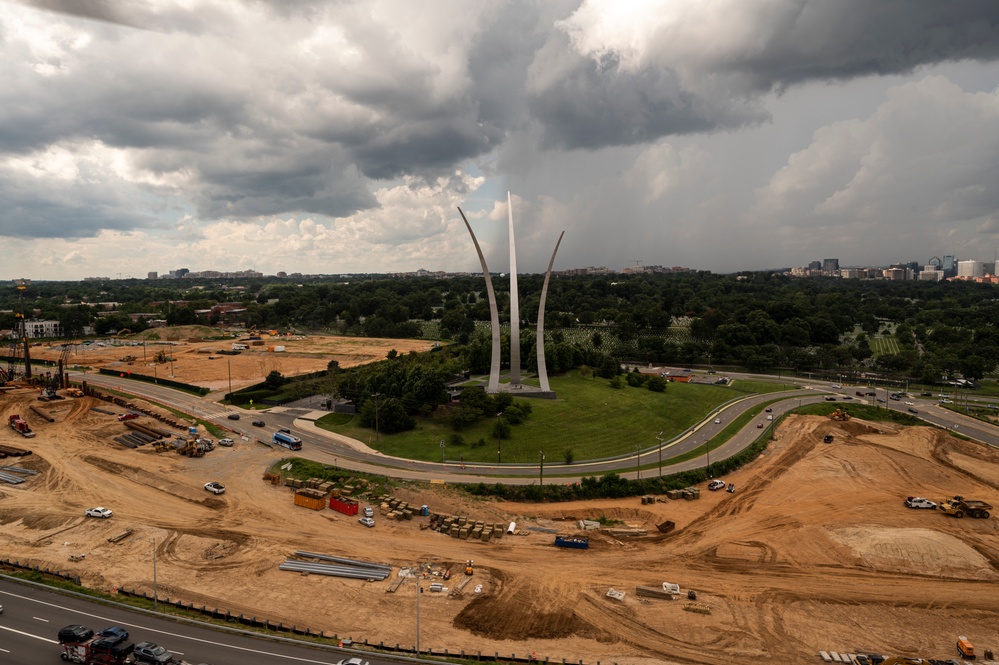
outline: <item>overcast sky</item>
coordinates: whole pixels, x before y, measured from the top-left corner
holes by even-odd
[[[554,267],[676,265],[721,272],[801,265],[836,256],[843,265],[881,265],[945,255],[991,261],[999,244],[999,5],[995,0],[547,0],[512,2],[337,0],[0,0],[0,278],[79,279],[87,276],[138,277],[173,269],[321,273],[478,270],[478,260],[456,208],[465,210],[495,272],[506,270],[506,191],[512,192],[520,272],[542,272],[561,230],[566,232]]]

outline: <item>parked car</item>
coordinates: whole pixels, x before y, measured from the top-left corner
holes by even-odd
[[[374,516],[374,511],[372,507],[370,506],[366,506],[363,510],[364,517],[369,517],[373,518]]]
[[[69,625],[59,630],[58,635],[58,641],[63,644],[84,642],[90,639],[94,634],[93,630],[83,625]]]
[[[254,426],[259,427],[265,427],[266,425],[265,421],[259,420],[255,420],[250,423]]]
[[[223,484],[215,481],[213,481],[205,484],[204,489],[213,493],[217,495],[224,493],[226,489]]]
[[[726,487],[726,483],[723,480],[717,479],[711,481],[708,485],[708,490],[713,491],[724,489]]]
[[[218,446],[228,447],[232,447],[234,444],[234,440],[230,438],[223,438],[218,441]]]
[[[141,642],[136,644],[133,653],[134,657],[137,662],[142,662],[158,664],[169,663],[173,661],[173,653],[163,647],[151,642]]]
[[[84,514],[89,517],[102,518],[108,518],[112,517],[113,512],[109,509],[102,507],[93,507],[85,510]]]
[[[727,492],[730,493],[735,493],[735,487],[734,483],[729,483],[727,488]]]
[[[365,526],[370,528],[375,526],[375,522],[373,518],[369,517],[363,517],[359,519],[359,523]]]
[[[126,640],[129,635],[128,631],[126,629],[116,626],[115,626],[102,629],[98,634],[107,638],[113,638],[115,642],[120,642]]]
[[[908,497],[904,502],[906,507],[917,509],[936,509],[937,505],[936,503],[927,499],[920,497]]]
[[[240,415],[237,413],[229,413],[227,416],[228,419],[236,421],[235,420],[240,420]]]

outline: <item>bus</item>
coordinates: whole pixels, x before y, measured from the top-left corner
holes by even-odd
[[[302,440],[296,436],[292,435],[288,429],[281,429],[273,434],[272,441],[275,444],[294,450],[302,450]]]

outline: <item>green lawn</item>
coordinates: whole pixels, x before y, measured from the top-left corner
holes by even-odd
[[[549,462],[564,462],[565,450],[572,450],[575,461],[612,457],[656,445],[659,432],[668,440],[706,417],[717,406],[752,392],[780,390],[782,385],[762,382],[738,382],[735,388],[701,384],[670,383],[664,393],[656,393],[644,388],[611,389],[608,379],[582,378],[573,373],[565,377],[553,378],[550,385],[558,396],[557,400],[532,399],[533,413],[523,424],[512,426],[510,438],[499,442],[503,463],[538,463],[542,447]],[[448,460],[463,458],[466,463],[497,462],[497,440],[491,435],[495,418],[487,418],[459,433],[464,441],[464,445],[454,445],[451,438],[455,431],[438,419],[421,420],[415,430],[388,436],[382,435],[376,443],[371,429],[358,427],[352,418],[332,414],[317,421],[317,426],[358,439],[388,455],[430,461],[441,461],[440,440],[445,439],[445,455]],[[485,445],[473,445],[481,439]]]

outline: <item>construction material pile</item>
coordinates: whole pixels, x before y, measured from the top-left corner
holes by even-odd
[[[505,532],[505,525],[500,523],[486,523],[482,521],[473,521],[464,516],[456,516],[434,514],[430,516],[430,529],[455,538],[466,539],[471,538],[487,542],[493,539],[500,539]]]
[[[316,574],[373,581],[381,581],[386,579],[392,570],[390,565],[374,563],[321,554],[302,551],[297,551],[293,554],[299,559],[288,559],[279,566],[280,570],[312,574]],[[308,559],[314,561],[304,561],[300,559]]]

